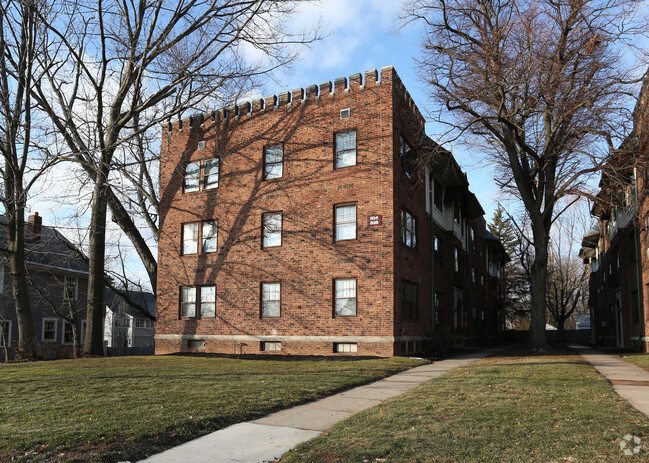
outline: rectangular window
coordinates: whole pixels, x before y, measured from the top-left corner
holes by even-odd
[[[461,221],[461,205],[459,201],[454,201],[453,204],[453,216],[455,223],[459,225]]]
[[[402,242],[407,246],[411,248],[416,248],[416,218],[408,211],[402,208],[401,220]]]
[[[339,168],[357,165],[356,164],[356,151],[357,147],[356,142],[356,131],[349,131],[351,132],[340,133],[336,134],[336,162],[335,167]]]
[[[335,279],[335,316],[356,316],[357,312],[357,304],[356,281],[355,279]]]
[[[42,320],[42,342],[56,342],[57,336],[57,328],[58,324],[56,319],[48,319],[46,318]]]
[[[187,164],[184,177],[184,192],[186,193],[217,188],[219,183],[220,159],[219,157]]]
[[[261,342],[260,350],[263,351],[281,351],[281,342],[275,341],[263,341],[265,342]]]
[[[199,288],[200,292],[200,318],[215,318],[216,298],[216,286],[203,286]]]
[[[73,344],[74,340],[74,337],[72,327],[73,329],[72,324],[66,321],[63,321],[63,323],[62,344],[67,345]]]
[[[336,241],[351,240],[356,239],[356,205],[335,206],[335,231]]]
[[[402,308],[402,315],[404,319],[411,320],[416,320],[418,317],[418,285],[406,280],[402,280],[402,292],[401,296]]]
[[[216,252],[218,243],[217,232],[218,229],[216,220],[189,223],[183,224],[182,234],[183,246],[182,250],[184,255],[189,254],[197,254],[199,251],[199,241],[201,244],[200,249],[202,253]]]
[[[281,304],[281,283],[262,283],[261,294],[262,292],[262,317],[280,317],[281,311],[280,312]]]
[[[469,227],[469,234],[470,244],[473,249],[477,248],[476,247],[475,232],[473,228],[471,227]]]
[[[437,179],[434,179],[434,201],[435,207],[440,211],[444,210],[443,209],[443,191],[442,187],[440,183]]]
[[[433,243],[434,247],[434,256],[436,263],[440,266],[444,265],[443,264],[442,241],[442,240],[438,235],[434,235],[434,239]]]
[[[216,306],[216,286],[181,287],[181,318],[214,318]],[[145,320],[141,319],[142,327],[145,327]],[[138,321],[136,318],[136,328]]]
[[[0,347],[11,347],[11,321],[0,321]]]
[[[264,180],[276,178],[281,178],[283,175],[283,145],[276,145],[278,146],[264,147]]]
[[[455,247],[454,250],[454,268],[455,272],[459,272],[460,270],[460,251],[458,247]]]
[[[217,221],[206,221],[202,223],[202,253],[217,252]]]
[[[278,247],[282,245],[282,213],[266,213],[262,214],[263,230],[263,248],[274,247]]]
[[[146,321],[143,319],[136,319],[135,322],[135,328],[145,328],[146,326]]]
[[[200,187],[200,162],[194,162],[187,165],[185,170],[184,185],[184,192],[187,193],[197,191],[199,191]]]
[[[442,293],[438,292],[434,292],[434,319],[436,323],[441,323],[442,319],[442,303],[443,297]]]
[[[216,158],[203,161],[203,189],[210,189],[217,188],[219,184],[220,158]]]
[[[64,300],[70,301],[70,302],[78,300],[78,279],[74,277],[69,277],[65,276],[64,279]]]
[[[472,266],[471,269],[471,280],[473,285],[475,285],[477,281],[476,278],[476,271],[475,267]]]
[[[410,144],[406,140],[402,135],[400,141],[400,152],[401,164],[402,170],[407,177],[411,178],[414,173],[415,163],[415,155],[413,150]]]
[[[357,351],[357,343],[334,343],[334,352],[337,353],[356,353]]]
[[[186,318],[196,317],[196,287],[182,287],[181,290],[181,317]]]

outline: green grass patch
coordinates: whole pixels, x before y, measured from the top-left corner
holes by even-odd
[[[649,354],[629,354],[631,355],[626,355],[622,357],[625,360],[633,363],[649,371]]]
[[[309,401],[354,386],[372,381],[426,362],[421,360],[402,358],[348,360],[344,359],[318,360],[252,360],[179,356],[133,357],[87,359],[0,365],[1,390],[0,399],[0,461],[8,461],[13,457],[25,461],[103,461],[136,460],[229,425],[263,416],[273,411]]]
[[[636,462],[649,460],[649,419],[633,408],[616,394],[606,380],[577,355],[557,356],[503,356],[479,360],[466,367],[457,369],[339,423],[318,438],[301,445],[282,458],[282,463],[307,462],[455,462],[461,463],[512,462]],[[642,438],[641,454],[626,456],[619,445],[626,434]]]

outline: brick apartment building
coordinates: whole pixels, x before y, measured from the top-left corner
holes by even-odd
[[[590,269],[589,288],[589,302],[593,340],[598,345],[648,351],[649,334],[647,330],[649,319],[649,191],[649,132],[649,85],[644,82],[634,113],[634,131],[624,142],[616,154],[612,156],[603,171],[598,195],[591,212],[598,219],[598,223],[586,233],[582,242],[581,254]]]
[[[346,354],[389,356],[422,351],[422,343],[436,326],[446,325],[464,337],[483,341],[496,337],[503,324],[500,304],[502,297],[501,271],[504,254],[498,241],[486,235],[482,209],[452,155],[432,143],[425,135],[424,120],[393,68],[375,70],[311,86],[171,123],[163,129],[160,180],[161,188],[156,353],[188,352],[315,354],[319,355]]]

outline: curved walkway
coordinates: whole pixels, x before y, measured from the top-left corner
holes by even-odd
[[[626,361],[616,356],[588,347],[575,345],[570,347],[578,351],[586,361],[592,364],[595,369],[606,378],[608,379],[617,393],[624,398],[634,407],[649,417],[649,372],[636,365]]]
[[[272,461],[297,445],[317,436],[323,431],[339,421],[355,413],[376,405],[389,398],[400,394],[448,371],[468,364],[479,358],[486,357],[497,350],[487,349],[417,367],[369,384],[357,387],[320,400],[277,412],[257,420],[236,424],[204,436],[141,461],[148,463],[248,463]]]

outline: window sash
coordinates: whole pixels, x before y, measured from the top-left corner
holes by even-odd
[[[348,205],[346,206],[337,206],[335,211],[336,221],[336,241],[347,240],[351,240],[356,239],[356,205]]]
[[[199,223],[189,223],[183,225],[183,254],[194,254],[198,252],[198,243]]]
[[[181,290],[181,316],[184,318],[190,318],[196,316],[196,287],[183,287]]]
[[[412,248],[416,248],[416,220],[412,214],[405,210],[402,210],[402,242],[407,246]]]
[[[264,179],[282,178],[283,172],[283,145],[277,145],[279,146],[266,147],[264,151]]]
[[[210,189],[217,188],[219,184],[220,158],[214,158],[213,159],[205,160],[203,164],[203,189]]]
[[[184,190],[186,193],[190,192],[199,191],[200,187],[200,162],[196,162],[192,163],[189,163],[186,167],[184,179]]]
[[[200,296],[201,300],[200,305],[200,314],[201,318],[214,318],[216,314],[215,312],[216,304],[216,286],[201,286],[200,289]]]
[[[202,223],[202,252],[205,253],[212,252],[216,252],[217,250],[218,239],[217,234],[217,221],[207,221]]]
[[[262,283],[262,317],[280,317],[281,311],[281,287],[280,283]]]
[[[357,313],[357,304],[356,283],[356,279],[337,279],[335,282],[335,312],[336,316],[355,316]]]
[[[403,315],[404,319],[415,320],[418,318],[418,285],[404,280],[402,288],[402,305]]]
[[[263,214],[263,229],[264,227],[263,244],[264,247],[276,247],[282,245],[282,220],[283,218],[281,213]]]
[[[72,324],[68,322],[64,321],[63,324],[63,334],[62,343],[65,344],[73,344],[73,335]]]
[[[56,341],[57,321],[55,320],[43,319],[42,337],[43,341],[47,342]]]
[[[338,168],[352,166],[356,165],[356,131],[342,133],[336,134],[336,167]]]

